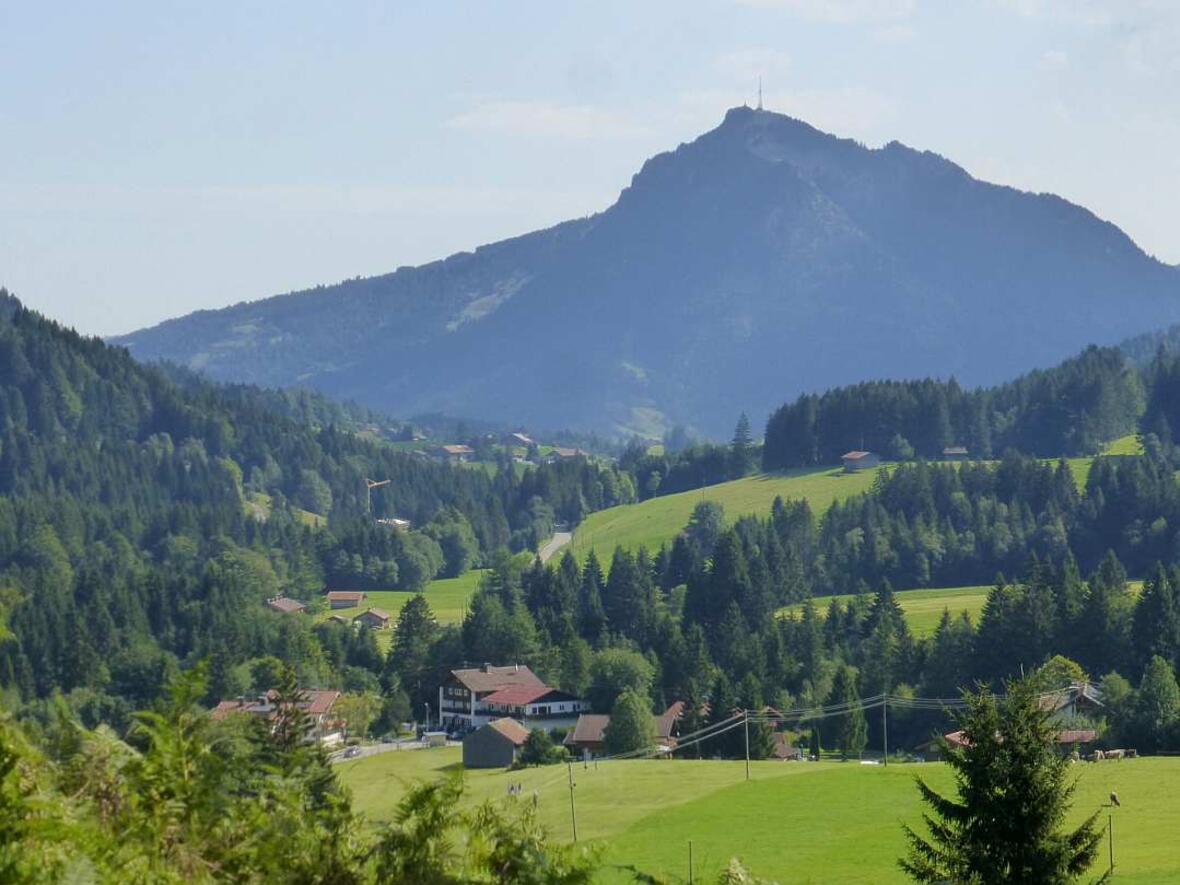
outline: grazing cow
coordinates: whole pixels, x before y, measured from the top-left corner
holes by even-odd
[[[1125,749],[1113,749],[1105,751],[1105,758],[1109,759],[1122,760],[1125,755]]]
[[[1126,758],[1137,758],[1137,749],[1131,748],[1126,750]]]
[[[1105,753],[1101,750],[1095,750],[1091,758],[1092,762],[1097,762],[1102,761],[1105,757]]]

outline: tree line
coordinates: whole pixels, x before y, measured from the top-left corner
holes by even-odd
[[[1028,455],[1054,457],[1093,454],[1106,442],[1135,431],[1145,400],[1144,378],[1116,348],[1093,347],[1051,369],[1035,371],[998,387],[967,390],[952,380],[874,381],[803,396],[773,412],[767,423],[762,458],[763,468],[768,470],[836,463],[850,449],[870,450],[896,460],[941,457],[945,447],[966,446],[972,457],[987,459],[1012,450]]]

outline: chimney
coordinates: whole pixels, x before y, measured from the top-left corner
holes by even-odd
[[[490,663],[484,662],[480,668],[481,672],[485,673],[489,673]]]
[[[515,663],[517,664],[514,664],[514,672],[519,672],[520,668],[520,667],[519,663]]]

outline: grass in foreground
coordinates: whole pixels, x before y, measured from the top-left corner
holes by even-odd
[[[990,590],[990,586],[968,586],[956,588],[930,588],[895,592],[895,597],[905,613],[910,630],[917,636],[932,636],[940,621],[944,610],[949,610],[953,618],[961,612],[967,612],[976,623]],[[815,597],[813,602],[822,617],[833,598],[839,600],[843,606],[854,596],[850,595]],[[802,611],[802,603],[783,608],[781,614],[793,613],[797,614]]]
[[[866,883],[907,881],[895,864],[905,849],[900,823],[918,824],[922,808],[912,779],[918,774],[944,793],[951,790],[951,772],[942,764],[865,766],[849,763],[751,763],[752,782],[745,783],[743,762],[651,761],[606,762],[597,767],[573,766],[579,839],[604,846],[602,882],[632,881],[616,865],[633,865],[642,870],[686,880],[688,841],[693,840],[695,881],[712,881],[729,857],[740,856],[755,873],[783,882]],[[1124,807],[1113,809],[1117,881],[1142,885],[1180,881],[1180,854],[1174,851],[1175,834],[1180,827],[1180,806],[1171,795],[1180,779],[1180,758],[1154,758],[1076,766],[1079,779],[1071,823],[1103,805],[1111,790],[1117,790]],[[338,770],[353,793],[356,807],[374,820],[388,820],[409,782],[440,776],[461,766],[458,748],[393,752],[342,765]],[[468,802],[505,801],[509,783],[521,783],[525,802],[537,791],[540,817],[556,840],[569,840],[571,831],[566,767],[559,766],[508,773],[501,770],[468,772]],[[1106,846],[1094,874],[1105,870]]]
[[[670,544],[688,523],[694,507],[702,501],[714,501],[722,505],[728,522],[748,514],[767,516],[776,497],[791,500],[807,499],[816,515],[823,513],[834,502],[870,490],[878,469],[852,474],[845,473],[839,468],[768,474],[760,474],[695,490],[653,498],[638,504],[623,505],[590,514],[577,528],[570,549],[581,560],[593,549],[606,567],[617,545],[633,551],[642,546],[653,552],[663,543]]]

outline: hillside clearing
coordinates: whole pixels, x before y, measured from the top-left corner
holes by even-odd
[[[579,840],[603,845],[602,883],[634,881],[614,865],[627,864],[649,873],[687,879],[687,845],[692,839],[696,880],[712,881],[728,858],[738,856],[757,874],[783,882],[866,883],[907,881],[895,865],[905,848],[900,823],[919,824],[922,808],[912,779],[918,774],[944,793],[951,788],[951,771],[941,764],[866,766],[849,763],[753,762],[750,783],[744,781],[744,763],[737,761],[644,760],[573,766]],[[1172,800],[1170,785],[1180,778],[1180,758],[1148,758],[1077,767],[1079,781],[1071,823],[1104,804],[1110,791],[1117,790],[1124,807],[1115,810],[1116,863],[1119,881],[1144,884],[1180,881],[1180,856],[1171,848],[1180,820],[1180,804]],[[352,790],[356,807],[374,820],[389,820],[408,784],[461,770],[459,748],[386,753],[338,766],[343,782]],[[467,772],[467,802],[505,801],[508,783],[521,784],[526,802],[537,792],[539,817],[556,840],[567,841],[571,834],[566,767],[558,766],[507,773],[501,770]]]
[[[723,505],[728,523],[746,514],[768,515],[776,496],[788,500],[808,500],[815,515],[822,514],[834,501],[842,500],[870,489],[880,468],[849,474],[838,468],[755,475],[690,491],[658,497],[637,504],[621,505],[588,515],[575,531],[571,549],[579,559],[584,559],[592,548],[605,567],[617,545],[633,551],[642,546],[653,552],[662,544],[670,544],[688,523],[694,507],[702,501],[713,501]]]
[[[944,610],[948,610],[953,617],[964,611],[977,623],[989,591],[990,586],[966,586],[955,588],[929,588],[895,592],[895,597],[905,613],[907,622],[914,636],[932,636],[940,621]],[[821,617],[825,616],[828,606],[834,598],[844,605],[855,597],[850,594],[834,596],[816,597],[812,599]],[[802,613],[803,604],[796,604],[780,609],[780,615]]]

